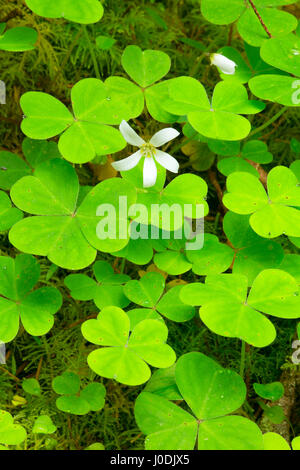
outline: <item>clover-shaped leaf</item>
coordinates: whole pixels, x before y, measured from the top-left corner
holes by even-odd
[[[297,80],[293,77],[282,75],[260,75],[262,76],[255,77],[249,81],[249,87],[252,93],[256,96],[262,99],[278,103],[287,106],[292,106],[294,107],[299,106],[299,80]]]
[[[265,105],[258,101],[248,100],[247,92],[243,85],[229,82],[219,82],[215,87],[211,103],[202,84],[192,77],[181,77],[173,79],[169,86],[169,93],[170,99],[164,103],[165,109],[169,112],[180,115],[187,115],[188,120],[194,129],[202,135],[209,138],[233,141],[243,139],[249,134],[251,127],[250,122],[239,114],[254,114],[263,110]]]
[[[38,396],[42,395],[41,394],[41,390],[40,385],[37,379],[33,378],[28,378],[30,379],[24,379],[22,383],[22,387],[25,392],[31,395]]]
[[[179,297],[182,286],[176,286],[167,291],[166,295],[162,295],[165,287],[165,281],[163,276],[159,273],[153,272],[149,272],[144,275],[140,281],[132,280],[127,283],[124,288],[125,295],[134,303],[144,308],[142,309],[134,309],[128,312],[127,313],[130,318],[130,325],[131,329],[137,325],[142,320],[149,318],[160,319],[158,313],[175,322],[184,322],[193,318],[195,312],[194,309],[186,308],[187,306],[181,301]]]
[[[194,450],[197,439],[197,449],[202,450],[238,450],[262,449],[262,435],[257,425],[249,420],[239,416],[225,416],[235,411],[243,404],[246,394],[246,387],[241,377],[236,373],[228,369],[224,369],[213,360],[200,353],[194,352],[181,356],[176,365],[175,373],[176,383],[182,396],[192,411],[193,415],[159,395],[143,391],[136,400],[135,409],[135,415],[138,426],[147,437],[145,441],[146,450]]]
[[[257,163],[262,164],[270,163],[273,158],[272,154],[268,151],[268,147],[264,142],[257,140],[251,140],[246,142],[242,149],[239,149],[237,153],[233,152],[229,157],[225,158],[221,158],[218,162],[217,166],[219,171],[226,176],[234,172],[247,172],[252,174],[257,177],[259,177],[259,173],[255,168],[249,161]],[[214,144],[209,143],[209,147],[213,147]]]
[[[294,269],[292,272],[283,265],[284,251],[280,244],[272,240],[262,238],[255,233],[249,224],[249,216],[245,215],[239,215],[229,211],[225,215],[223,222],[223,229],[234,250],[235,254],[233,263],[232,272],[236,274],[241,274],[246,276],[250,286],[261,270],[272,268],[279,268],[288,272],[294,276]]]
[[[216,24],[228,24],[238,20],[237,27],[239,33],[245,41],[253,46],[258,47],[269,37],[256,14],[249,3],[242,0],[201,0],[201,10],[204,17],[209,21]],[[271,35],[275,37],[284,35],[296,29],[297,25],[297,21],[294,16],[284,11],[276,9],[277,6],[288,5],[296,2],[298,0],[256,0],[255,5],[260,17],[268,29]]]
[[[52,328],[54,321],[53,315],[60,309],[62,303],[62,299],[61,295],[57,289],[53,287],[43,287],[32,291],[40,276],[40,265],[33,256],[22,254],[13,259],[7,256],[0,257],[0,340],[4,342],[8,342],[14,339],[18,332],[19,328],[19,316],[26,331],[33,336],[38,336],[46,334]]]
[[[127,46],[122,55],[122,66],[130,77],[139,85],[144,88],[148,87],[163,77],[169,72],[171,65],[170,57],[162,51],[148,50],[142,51],[138,46],[132,45],[131,46]]]
[[[193,174],[183,174],[176,177],[165,187],[164,186],[166,175],[165,168],[158,168],[158,175],[155,185],[149,188],[143,188],[143,166],[141,161],[136,167],[131,170],[121,173],[123,179],[129,181],[137,188],[137,205],[132,208],[132,218],[135,224],[140,224],[145,226],[150,225],[157,227],[170,232],[181,228],[184,224],[184,216],[197,219],[201,218],[207,214],[209,209],[206,200],[207,190],[208,188],[206,182],[198,176]],[[161,216],[167,205],[172,208],[169,215]],[[198,206],[202,206],[203,210],[199,215]],[[141,205],[146,206],[140,211]],[[186,190],[187,186],[189,189],[188,194]],[[151,240],[155,237],[151,235]],[[186,213],[187,209],[189,214]]]
[[[52,383],[52,387],[57,394],[62,395],[56,401],[56,405],[59,410],[72,414],[79,415],[84,415],[91,411],[98,411],[104,407],[106,391],[102,384],[95,382],[89,384],[81,390],[81,382],[79,377],[76,373],[66,371],[62,375],[55,378]]]
[[[275,401],[279,400],[283,396],[284,392],[284,386],[279,382],[272,382],[274,383],[264,384],[255,383],[254,382],[253,387],[256,393],[261,397],[268,400]]]
[[[185,249],[186,244],[186,240],[170,240],[166,245],[166,250],[160,250],[160,252],[155,254],[154,261],[158,268],[172,275],[183,274],[191,269],[196,274],[205,276],[205,275],[222,273],[229,268],[233,260],[234,253],[230,247],[220,242],[216,236],[211,234],[205,234],[203,246],[201,249]]]
[[[279,69],[292,74],[299,76],[300,74],[300,38],[296,35],[291,33],[283,37],[272,38],[264,42],[261,48],[260,54],[264,61]]]
[[[38,141],[25,138],[22,144],[22,148],[26,161],[15,154],[5,151],[0,151],[0,188],[7,190],[11,189],[12,185],[22,177],[33,173],[35,168],[41,163],[52,158],[61,158],[56,142]]]
[[[250,174],[242,172],[236,172],[230,175],[227,179],[227,187],[228,193],[224,194],[223,201],[224,205],[229,209],[239,214],[251,214],[249,221],[253,230],[261,236],[267,238],[273,238],[284,233],[291,236],[300,237],[300,210],[295,208],[300,206],[300,189],[297,178],[291,170],[282,166],[277,166],[269,172],[267,181],[268,195],[258,179]]]
[[[83,24],[96,23],[103,17],[103,8],[99,0],[57,0],[54,2],[51,0],[25,0],[25,2],[32,11],[38,15],[48,18],[64,18],[70,21]]]
[[[262,75],[252,78],[249,82],[250,89],[254,95],[266,100],[277,102],[286,106],[299,106],[299,79],[295,78],[300,76],[299,56],[300,50],[300,41],[298,36],[294,34],[289,34],[283,37],[272,38],[264,42],[261,51],[261,55],[265,61],[279,69],[276,75],[274,71],[271,75]],[[287,76],[279,70],[290,73],[295,76]]]
[[[196,274],[202,276],[221,273],[227,270],[232,264],[234,254],[231,248],[224,243],[220,243],[215,235],[209,234],[204,234],[204,244],[202,249],[196,250],[186,250],[186,256],[190,263],[192,263],[192,271]]]
[[[34,49],[36,43],[38,38],[38,34],[34,29],[26,27],[15,27],[8,30],[4,33],[0,31],[0,50],[18,52],[28,51]]]
[[[168,89],[172,79],[154,84],[159,80],[165,76],[169,71],[171,64],[169,56],[165,53],[161,51],[151,50],[142,51],[137,45],[132,45],[126,47],[123,53],[121,61],[123,67],[130,77],[141,87],[140,91],[143,98],[142,103],[146,102],[147,109],[152,117],[158,121],[166,123],[172,123],[177,121],[178,117],[168,112],[163,108],[162,103],[169,98]],[[143,106],[140,111],[142,111]]]
[[[96,232],[96,228],[100,222],[108,218],[103,215],[97,216],[97,209],[101,204],[110,202],[117,215],[119,206],[119,196],[127,196],[129,205],[135,203],[136,191],[129,183],[118,178],[113,178],[102,182],[90,190],[81,203],[80,199],[78,178],[75,169],[62,159],[53,159],[43,163],[37,167],[33,176],[26,176],[15,183],[11,190],[11,198],[17,206],[36,217],[28,217],[14,225],[9,234],[10,242],[21,251],[41,256],[47,256],[54,264],[69,269],[81,269],[92,263],[96,256],[96,249],[103,251],[116,251],[128,244],[128,238],[119,238],[119,223],[117,229],[116,238],[100,239]],[[129,225],[129,221],[124,220],[125,226]]]
[[[0,409],[0,444],[4,444],[5,446],[14,445],[18,445],[26,439],[27,435],[26,430],[20,425],[14,424],[14,420],[10,413]]]
[[[263,435],[264,449],[262,450],[272,450],[270,451],[278,450],[282,451],[283,450],[291,450],[289,445],[285,439],[279,434],[272,432],[268,432],[264,434]]]
[[[57,427],[53,424],[52,420],[49,416],[45,415],[41,415],[35,420],[34,425],[32,430],[33,434],[52,434],[56,431]]]
[[[141,103],[139,99],[140,90],[127,80],[117,77],[110,77],[106,83],[94,78],[83,79],[75,84],[71,92],[71,98],[74,116],[63,103],[47,93],[39,92],[28,92],[21,96],[20,104],[25,115],[21,127],[23,132],[29,137],[36,139],[46,139],[61,134],[58,144],[59,150],[65,159],[75,163],[85,163],[98,156],[116,152],[126,147],[126,142],[119,131],[109,124],[118,124],[124,119],[135,117],[141,112]],[[128,94],[133,100],[128,100]]]
[[[96,261],[93,267],[93,272],[96,280],[93,279],[83,274],[72,274],[66,277],[64,281],[65,285],[71,290],[72,297],[78,300],[94,300],[96,305],[100,310],[104,307],[113,305],[122,308],[127,307],[130,302],[124,294],[123,289],[123,285],[130,280],[130,277],[124,274],[115,274],[113,268],[108,262],[102,261]]]
[[[161,270],[169,274],[173,275],[177,275],[182,274],[190,270],[192,266],[185,253],[185,249],[186,239],[184,238],[180,240],[166,240],[166,247],[159,252],[154,255],[154,262],[157,267]]]
[[[0,232],[5,231],[11,228],[12,226],[23,218],[23,212],[18,209],[12,206],[10,199],[6,193],[0,190]]]
[[[201,305],[199,313],[202,321],[214,332],[223,336],[240,338],[256,347],[263,347],[272,343],[276,336],[275,328],[269,319],[261,313],[281,318],[300,318],[300,305],[299,288],[296,281],[290,274],[278,269],[268,269],[263,271],[257,276],[252,285],[251,291],[247,295],[248,285],[248,280],[244,275],[230,274],[224,274],[207,276],[205,283],[193,283],[183,287],[180,294],[181,300],[189,305]]]
[[[88,357],[88,363],[91,369],[99,375],[108,378],[114,379],[121,383],[129,385],[139,385],[147,381],[151,375],[151,371],[148,364],[154,367],[163,368],[170,367],[175,361],[176,357],[172,348],[165,343],[168,335],[168,329],[162,322],[155,320],[143,320],[136,326],[130,335],[130,320],[128,316],[124,311],[117,307],[105,307],[101,312],[96,320],[88,320],[82,326],[82,334],[89,341],[95,344],[105,346],[90,353]]]

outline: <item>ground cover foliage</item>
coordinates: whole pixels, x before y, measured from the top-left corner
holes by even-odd
[[[291,0],[198,0],[178,1],[56,0],[0,0],[0,241],[0,341],[6,345],[5,360],[0,366],[0,450],[141,450],[277,450],[300,450],[300,292],[300,159],[300,53],[299,2]],[[176,232],[188,223],[181,216],[170,226],[163,217],[150,221],[146,213],[135,222],[132,213],[122,217],[113,239],[99,239],[96,228],[105,217],[96,211],[100,204],[110,204],[118,211],[121,197],[126,197],[129,205],[190,204],[190,220],[204,218],[204,247],[196,250],[187,249],[188,236],[178,240]],[[130,234],[142,231],[157,238],[133,239]],[[197,214],[197,204],[204,206],[202,215]]]

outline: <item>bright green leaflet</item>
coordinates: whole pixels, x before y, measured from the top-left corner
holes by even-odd
[[[136,401],[135,410],[136,421],[143,433],[147,435],[145,446],[147,450],[191,450],[195,448],[196,438],[198,450],[262,449],[262,435],[255,423],[239,416],[225,416],[235,411],[243,404],[246,394],[246,388],[241,376],[230,370],[224,369],[213,360],[200,353],[194,352],[180,356],[175,369],[175,379],[180,393],[196,417],[185,411],[163,397],[149,392],[142,392]]]
[[[78,300],[93,300],[99,309],[112,305],[123,308],[128,306],[130,302],[124,294],[123,291],[123,285],[130,280],[130,277],[124,274],[115,274],[113,268],[108,262],[102,261],[96,261],[93,267],[93,271],[96,281],[84,274],[72,274],[66,277],[64,281],[65,285],[71,290],[72,297]]]
[[[16,27],[8,30],[2,34],[0,33],[0,50],[16,52],[20,52],[33,50],[37,41],[38,37],[38,33],[34,29],[26,27]]]
[[[255,233],[249,224],[249,216],[245,215],[239,215],[232,212],[228,211],[223,220],[223,229],[229,241],[233,247],[235,254],[232,270],[233,273],[243,275],[247,277],[250,286],[256,277],[262,270],[272,268],[279,268],[288,272],[294,276],[294,274],[285,268],[282,264],[284,257],[284,250],[280,244],[272,240],[262,238]]]
[[[256,6],[262,19],[273,37],[284,36],[297,28],[297,18],[286,11],[265,7],[265,5],[260,5],[260,1],[256,1]],[[249,6],[238,22],[237,27],[239,33],[246,42],[252,46],[259,47],[264,44],[265,40],[269,37],[259,21],[253,9]],[[270,0],[269,4],[273,2]]]
[[[220,242],[216,236],[211,234],[204,234],[204,245],[202,249],[198,250],[187,250],[186,253],[187,258],[192,264],[192,271],[199,276],[204,276],[212,274],[218,274],[226,271],[230,267],[233,260],[234,253],[230,247]]]
[[[283,410],[281,406],[270,406],[268,403],[267,406],[264,402],[260,401],[259,402],[259,403],[262,408],[264,412],[264,416],[265,416],[272,422],[270,423],[278,424],[282,423],[285,419],[285,415]]]
[[[156,84],[149,87],[144,90],[144,93],[147,109],[151,116],[156,120],[163,123],[174,123],[178,121],[179,117],[173,114],[168,112],[164,107],[164,103],[169,99],[169,86],[173,79],[171,79]]]
[[[41,256],[47,256],[52,263],[67,269],[81,269],[92,263],[96,256],[96,250],[105,251],[116,251],[128,244],[128,238],[123,239],[119,238],[119,227],[116,228],[116,238],[99,239],[97,235],[96,228],[98,223],[108,218],[106,213],[101,216],[96,216],[98,205],[109,203],[115,208],[117,218],[126,229],[129,224],[129,220],[123,219],[121,213],[118,217],[119,201],[119,196],[127,196],[129,205],[134,203],[136,198],[136,191],[129,183],[118,178],[114,178],[104,181],[91,189],[78,207],[78,198],[79,186],[78,179],[75,169],[62,159],[52,159],[38,166],[33,176],[27,176],[19,180],[13,187],[11,191],[11,198],[17,206],[36,217],[29,217],[14,225],[9,234],[10,242],[21,251]]]
[[[245,276],[234,274],[224,274],[207,276],[205,283],[193,283],[183,287],[180,296],[182,301],[190,305],[201,305],[200,312],[200,318],[212,331],[223,336],[239,338],[256,347],[264,347],[272,343],[276,336],[275,328],[269,319],[261,313],[285,319],[299,318],[300,312],[299,288],[296,281],[289,273],[276,269],[269,269],[261,272],[253,282],[250,292],[247,296],[248,280]]]
[[[53,434],[57,429],[57,427],[53,424],[52,420],[49,416],[45,415],[41,415],[36,419],[32,430],[33,434]]]
[[[107,50],[111,49],[114,44],[116,43],[116,40],[113,38],[112,37],[99,35],[99,36],[96,37],[96,44],[99,49],[103,50]]]
[[[278,103],[287,106],[299,106],[300,102],[300,80],[293,77],[281,75],[263,75],[252,78],[249,82],[249,88],[254,95],[262,99]]]
[[[155,254],[154,258],[154,262],[157,267],[163,271],[169,274],[174,275],[178,275],[186,272],[191,269],[192,265],[187,258],[185,254],[185,247],[187,240],[185,237],[188,235],[185,232],[183,238],[180,230],[179,234],[180,238],[176,240],[176,232],[171,233],[169,239],[163,239],[164,233],[163,231],[160,235],[160,240],[153,240],[153,248],[159,252]],[[189,230],[189,226],[184,226],[185,230]]]
[[[292,449],[295,450],[300,450],[300,436],[298,436],[294,438],[292,442]]]
[[[120,124],[123,119],[133,118],[140,114],[143,102],[140,90],[127,80],[120,77],[111,77],[104,83],[100,80],[93,78],[83,79],[74,85],[71,92],[71,98],[74,117],[65,105],[52,96],[41,92],[27,92],[21,97],[20,104],[25,116],[21,125],[22,131],[29,137],[36,139],[46,139],[61,134],[58,145],[60,152],[66,160],[76,163],[85,163],[98,156],[116,152],[126,147],[126,142],[119,131],[110,125]],[[128,97],[132,98],[127,105]]]
[[[180,299],[180,293],[182,286],[176,286],[167,291],[166,295],[162,295],[165,287],[165,281],[162,275],[154,272],[151,272],[144,275],[140,281],[132,280],[127,283],[124,288],[125,295],[134,303],[145,308],[143,309],[137,309],[140,311],[132,313],[128,312],[131,321],[130,324],[131,328],[142,320],[148,318],[159,318],[156,313],[158,312],[170,320],[177,322],[184,322],[189,320],[193,317],[195,313],[194,309],[186,308],[187,307]]]
[[[145,392],[153,393],[163,397],[169,400],[182,400],[182,397],[180,393],[176,384],[175,377],[175,372],[176,364],[175,364],[169,368],[161,369],[155,371],[150,379],[147,383],[144,389]]]
[[[106,391],[102,384],[94,382],[89,384],[82,389],[81,388],[81,382],[79,376],[72,372],[64,372],[62,375],[55,378],[52,383],[52,387],[56,393],[62,395],[61,397],[57,398],[56,405],[59,410],[72,414],[79,415],[84,415],[91,411],[98,411],[104,407]]]
[[[98,451],[101,450],[105,450],[105,448],[103,444],[101,443],[94,443],[92,444],[83,450],[87,450],[89,451],[94,450]]]
[[[158,268],[172,275],[178,275],[186,272],[192,269],[195,274],[201,275],[216,274],[226,271],[230,266],[232,262],[234,253],[230,247],[220,242],[216,236],[211,234],[205,234],[203,247],[197,250],[189,249],[185,249],[187,239],[179,240],[171,240],[166,245],[166,247],[159,250],[160,252],[155,254],[154,261]]]
[[[185,217],[188,208],[190,212],[189,217],[194,218],[201,218],[202,214],[197,209],[197,205],[203,206],[203,216],[207,215],[209,209],[206,201],[207,189],[207,185],[205,181],[197,175],[189,174],[183,174],[176,177],[165,187],[164,186],[166,175],[165,168],[158,167],[158,175],[156,183],[153,187],[147,188],[143,188],[143,161],[134,168],[126,172],[121,172],[122,178],[128,181],[136,187],[137,193],[137,205],[132,210],[131,216],[136,224],[149,225],[160,228],[167,231],[175,231],[183,226],[184,222],[183,211],[185,209]],[[173,205],[174,211],[170,209],[171,215],[163,217],[164,208],[168,210]],[[147,213],[139,208],[139,203],[147,207]],[[156,239],[152,234],[151,239]],[[189,192],[185,191],[188,186]],[[183,206],[190,205],[190,208]],[[177,205],[174,208],[173,204]]]
[[[255,168],[249,161],[262,164],[270,163],[273,159],[272,154],[268,151],[268,147],[265,143],[258,140],[251,140],[246,142],[242,149],[241,149],[234,155],[235,152],[228,157],[219,159],[217,166],[219,171],[226,176],[236,171],[239,172],[247,172],[252,174],[257,177],[259,177],[259,173]]]
[[[253,46],[259,47],[268,36],[261,24],[255,13],[248,2],[244,2],[244,0],[201,0],[201,11],[204,17],[210,22],[221,25],[231,23],[238,20],[237,27],[239,33],[245,41]],[[297,21],[294,16],[284,11],[276,9],[275,7],[296,3],[297,0],[256,0],[255,5],[261,17],[266,25],[272,36],[284,35],[296,29],[297,25]]]
[[[202,84],[194,78],[188,77],[180,77],[173,80],[169,86],[169,91],[170,99],[165,102],[164,107],[169,112],[180,115],[187,115],[188,120],[194,129],[202,135],[209,138],[233,141],[243,139],[249,134],[251,127],[250,122],[239,114],[254,114],[263,110],[265,105],[258,101],[248,100],[247,92],[243,85],[229,82],[219,82],[215,87],[211,103]]]
[[[32,290],[39,279],[40,272],[40,268],[39,264],[33,256],[22,254],[17,255],[15,259],[5,256],[0,257],[0,340],[4,342],[9,342],[13,340],[17,334],[19,329],[19,316],[26,331],[33,336],[38,336],[46,334],[52,327],[54,322],[53,316],[60,308],[62,304],[62,297],[59,291],[54,287],[42,287],[36,290]]]
[[[279,400],[283,395],[284,393],[284,389],[283,385],[279,382],[272,382],[274,383],[264,384],[255,383],[254,382],[253,387],[256,393],[261,397],[268,400],[275,401]]]
[[[140,85],[139,91],[142,97],[140,113],[142,113],[144,101],[151,116],[157,121],[165,123],[172,123],[177,121],[178,117],[166,111],[163,107],[163,102],[169,98],[169,84],[173,79],[161,82],[154,85],[154,83],[162,78],[168,73],[171,63],[169,56],[163,52],[159,51],[151,50],[142,51],[137,45],[127,46],[123,53],[121,61],[124,69],[133,80]]]
[[[12,206],[10,199],[6,193],[0,190],[0,232],[3,231],[9,230],[12,226],[23,218],[23,212],[18,209]]]
[[[103,17],[103,8],[99,0],[57,0],[54,2],[51,0],[25,0],[25,2],[30,9],[39,16],[43,16],[47,18],[64,18],[71,21],[83,24],[96,23]]]
[[[283,450],[291,450],[290,447],[285,439],[280,435],[276,433],[272,432],[268,432],[263,435],[264,446],[264,450],[272,450],[270,451],[278,450],[282,451]]]
[[[98,345],[105,346],[90,353],[88,357],[88,363],[90,368],[99,375],[107,378],[114,379],[121,383],[129,385],[139,385],[147,381],[151,375],[151,371],[148,365],[159,368],[163,368],[170,367],[175,361],[176,357],[172,348],[165,343],[167,339],[168,332],[167,328],[162,322],[155,320],[142,320],[134,329],[129,337],[130,321],[128,316],[124,311],[117,307],[105,307],[95,320],[88,320],[82,326],[82,334],[89,341]]]
[[[267,181],[268,195],[258,179],[252,175],[242,172],[237,172],[230,175],[227,179],[227,187],[228,193],[224,194],[223,201],[224,205],[229,209],[239,214],[251,214],[249,221],[252,229],[262,237],[267,238],[273,238],[278,236],[284,234],[296,237],[300,237],[300,211],[295,207],[300,207],[300,189],[297,178],[291,170],[282,166],[277,166],[269,172]]]
[[[31,395],[38,396],[42,395],[41,394],[41,390],[40,385],[37,379],[33,378],[25,379],[27,378],[25,378],[22,383],[22,387],[25,392]]]
[[[60,158],[60,156],[56,142],[39,141],[28,139],[30,138],[25,138],[22,144],[22,148],[26,161],[15,154],[5,151],[0,152],[0,188],[7,190],[11,189],[12,185],[22,177],[28,175],[32,174],[33,170],[41,163],[52,158]]]
[[[0,444],[3,444],[7,446],[12,445],[18,445],[26,439],[27,435],[26,430],[20,425],[14,423],[13,418],[10,413],[0,409]]]
[[[169,72],[171,65],[171,61],[168,55],[160,51],[149,50],[143,51],[137,46],[131,45],[132,46],[127,46],[123,53],[121,61],[124,69],[131,78],[139,85],[143,88],[146,88],[162,78]]]
[[[276,38],[272,38],[264,42],[261,48],[261,57],[269,64],[275,67],[284,71],[295,75],[296,76],[300,76],[300,38],[296,35],[291,33],[283,37]]]

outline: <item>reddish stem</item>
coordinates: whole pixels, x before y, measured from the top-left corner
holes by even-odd
[[[252,0],[248,0],[253,10],[262,26],[265,31],[270,38],[273,36],[271,34],[264,22],[257,9]]]

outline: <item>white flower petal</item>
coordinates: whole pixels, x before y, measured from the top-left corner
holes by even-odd
[[[170,141],[175,138],[179,135],[178,131],[172,128],[166,128],[161,130],[154,134],[149,143],[156,147],[159,147]]]
[[[159,150],[156,150],[155,154],[155,158],[158,163],[165,168],[170,171],[174,173],[178,173],[179,168],[179,164],[175,158],[169,154]]]
[[[126,158],[119,161],[115,162],[112,163],[113,168],[117,170],[118,171],[126,171],[131,169],[135,167],[139,162],[142,156],[142,154],[140,150]]]
[[[237,64],[233,61],[229,59],[225,56],[221,54],[216,53],[211,55],[211,64],[216,65],[224,74],[233,75],[235,72],[235,67],[237,67]]]
[[[151,157],[145,157],[143,169],[143,185],[145,188],[154,186],[156,182],[157,176],[157,170],[155,162],[153,158]]]
[[[126,141],[130,144],[134,146],[141,147],[145,142],[129,125],[124,119],[120,124],[119,128],[121,133]]]

